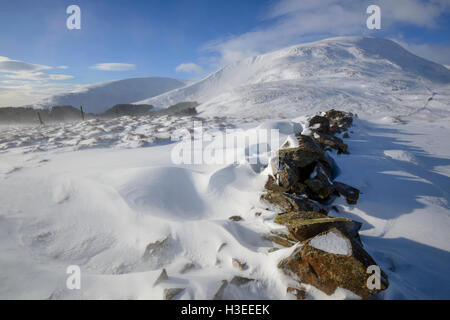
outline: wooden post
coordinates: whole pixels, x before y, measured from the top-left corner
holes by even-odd
[[[41,116],[39,112],[37,112],[38,118],[39,120],[41,125],[44,125],[44,121],[43,123]]]
[[[85,116],[84,113],[83,108],[84,107],[80,106],[81,116],[83,121],[85,120]]]

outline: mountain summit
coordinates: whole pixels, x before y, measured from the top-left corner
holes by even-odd
[[[447,107],[449,98],[448,94],[440,94],[438,88],[450,85],[450,70],[441,65],[421,58],[409,52],[391,40],[369,37],[338,37],[315,42],[297,45],[276,51],[242,60],[229,65],[201,80],[185,87],[168,92],[164,94],[137,102],[148,104],[163,108],[181,101],[197,101],[202,105],[197,109],[205,115],[211,115],[292,117],[300,113],[336,107],[354,112],[362,112],[372,114],[380,111],[396,114],[406,114],[415,113],[419,107],[434,108],[437,115],[450,112]]]

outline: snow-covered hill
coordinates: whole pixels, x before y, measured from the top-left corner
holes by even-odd
[[[266,54],[249,58],[229,65],[198,82],[139,102],[151,104],[157,107],[165,107],[181,101],[196,101],[203,104],[197,109],[205,115],[228,115],[252,117],[292,117],[305,112],[313,112],[333,107],[358,113],[391,115],[428,114],[428,110],[432,110],[435,117],[449,116],[450,112],[448,105],[450,98],[448,94],[450,81],[450,70],[441,65],[426,60],[412,54],[393,41],[368,37],[340,37],[294,46]]]
[[[55,95],[44,100],[36,104],[37,107],[50,108],[54,106],[69,105],[77,107],[82,106],[86,112],[95,113],[99,113],[103,112],[117,104],[125,104],[133,102],[137,99],[152,97],[177,88],[183,87],[186,83],[185,81],[176,79],[155,77],[150,77],[146,78],[135,78],[106,82],[87,86],[79,90]]]

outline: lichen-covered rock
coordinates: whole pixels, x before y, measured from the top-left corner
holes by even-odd
[[[335,228],[339,230],[349,237],[353,238],[359,242],[359,237],[358,232],[362,226],[361,223],[345,218],[335,218],[326,216],[316,212],[295,212],[291,213],[279,214],[275,219],[275,223],[286,226],[293,237],[299,241],[304,241],[325,231]]]
[[[352,126],[353,122],[353,115],[354,114],[341,111],[337,111],[337,110],[332,109],[328,111],[327,111],[324,116],[329,120],[330,124],[330,133],[340,133],[344,131],[345,131]]]
[[[357,189],[345,184],[340,182],[334,181],[333,185],[338,193],[346,198],[347,203],[353,205],[357,204],[357,202],[359,198],[360,191]]]
[[[272,191],[269,191],[261,196],[261,200],[266,201],[271,204],[281,209],[285,212],[298,211],[314,211],[323,213],[327,214],[327,210],[323,208],[320,204],[313,200],[307,198],[306,196],[302,195],[291,194]]]
[[[367,285],[367,281],[371,274],[367,273],[368,266],[376,265],[376,263],[357,241],[347,237],[341,232],[334,228],[306,241],[288,257],[280,261],[278,267],[285,273],[301,283],[309,284],[329,295],[333,294],[338,287],[346,289],[365,299],[387,288],[388,284],[387,276],[381,271],[380,285],[380,289],[370,289]],[[331,246],[329,250],[319,249],[310,243],[317,237],[327,236],[331,234],[340,237],[348,247],[343,249],[336,249]]]
[[[285,149],[280,149],[278,153],[280,165],[285,163],[291,167],[295,167],[304,168],[320,160],[325,162],[329,162],[320,146],[315,140],[308,136],[301,135],[297,135],[299,147],[295,148]]]
[[[338,151],[338,153],[348,153],[348,145],[343,142],[343,140],[335,136],[327,134],[321,133],[315,133],[314,136],[315,140],[321,144],[324,148],[329,147]]]
[[[325,134],[329,133],[330,123],[329,119],[323,116],[321,116],[317,115],[309,119],[309,126],[314,132],[327,133]]]

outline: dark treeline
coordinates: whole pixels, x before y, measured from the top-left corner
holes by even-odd
[[[82,108],[78,109],[72,106],[56,106],[50,109],[36,109],[28,107],[10,107],[0,108],[0,124],[11,124],[22,123],[26,124],[33,123],[37,124],[46,123],[72,121],[79,121],[93,119],[110,119],[125,116],[154,116],[173,115],[178,116],[193,115],[197,114],[196,108],[199,104],[195,102],[182,102],[164,109],[154,110],[154,106],[144,104],[140,105],[124,104],[118,104],[109,109],[101,114],[85,113]]]

